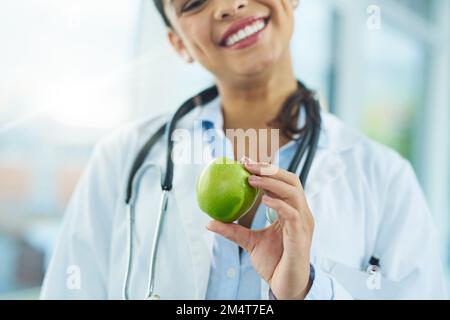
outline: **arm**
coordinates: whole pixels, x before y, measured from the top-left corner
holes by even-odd
[[[103,145],[99,144],[95,148],[92,156],[73,194],[66,210],[61,230],[44,281],[41,293],[41,299],[107,299],[107,287],[106,282],[108,270],[112,216],[118,196],[117,192],[119,180],[115,178],[114,173],[111,169],[111,159]]]
[[[401,284],[399,290],[390,295],[391,298],[400,299],[443,299],[447,297],[443,267],[440,257],[440,247],[437,240],[437,234],[433,219],[422,191],[412,168],[408,162],[401,160],[401,167],[397,169],[385,191],[385,196],[383,216],[380,226],[375,249],[380,258],[385,277]]]
[[[264,230],[252,231],[235,224],[227,225],[215,221],[209,225],[210,229],[235,242],[250,253],[255,269],[270,286],[269,298],[321,300],[334,299],[361,299],[374,298],[378,299],[439,298],[446,297],[443,273],[431,217],[422,193],[410,165],[402,160],[403,166],[390,174],[380,194],[385,194],[385,199],[381,200],[380,207],[383,214],[380,221],[376,246],[374,254],[381,258],[382,277],[391,283],[383,282],[381,290],[371,290],[366,283],[368,276],[363,270],[340,268],[340,275],[336,276],[324,271],[318,266],[312,266],[311,272],[309,266],[309,252],[313,227],[311,216],[301,188],[292,175],[288,175],[282,169],[278,169],[279,174],[267,177],[259,170],[266,164],[260,164],[255,167],[246,166],[250,172],[263,176],[255,181],[248,181],[254,186],[262,189],[271,196],[262,198],[264,203],[278,212],[280,220]]]
[[[314,267],[311,263],[310,270],[310,277],[311,287],[304,299],[307,300],[352,300],[353,298],[349,292],[338,282],[326,273],[320,270],[316,272]],[[272,290],[269,288],[269,300],[277,300],[277,299]]]
[[[366,281],[369,277],[363,271],[342,266],[337,274],[333,276],[322,270],[316,269],[315,281],[306,299],[349,299],[353,297],[357,299],[445,299],[447,296],[445,280],[435,228],[432,217],[424,196],[411,165],[405,160],[388,162],[390,167],[382,170],[388,179],[380,182],[377,193],[381,195],[380,204],[381,217],[377,227],[378,233],[373,253],[379,257],[381,264],[381,285],[379,290],[372,290],[367,287]]]

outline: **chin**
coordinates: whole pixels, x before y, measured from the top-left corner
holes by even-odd
[[[232,68],[235,69],[237,73],[241,75],[248,76],[255,75],[263,72],[275,64],[276,59],[272,56],[260,56],[256,59],[249,59],[245,61],[241,61],[236,65]]]

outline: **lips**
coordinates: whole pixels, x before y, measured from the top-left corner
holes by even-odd
[[[270,18],[269,16],[265,17],[261,17],[251,16],[240,20],[232,24],[226,31],[222,36],[219,43],[222,46],[226,46],[226,42],[229,37],[235,34],[249,26],[259,21],[261,21],[265,24],[267,24]]]

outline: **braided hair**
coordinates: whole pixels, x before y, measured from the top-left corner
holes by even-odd
[[[290,95],[285,101],[281,109],[276,118],[269,122],[268,125],[272,127],[274,126],[280,128],[282,134],[286,137],[292,140],[297,135],[297,139],[301,139],[313,123],[320,124],[320,106],[318,101],[315,96],[315,92],[306,87],[302,82],[298,81],[297,90]],[[170,22],[164,10],[164,0],[153,0],[155,5],[163,20],[166,26],[170,28],[172,27]],[[297,121],[302,105],[305,110],[306,115],[304,127],[298,128],[296,119]]]

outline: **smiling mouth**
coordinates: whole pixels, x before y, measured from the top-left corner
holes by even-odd
[[[228,36],[223,40],[221,41],[220,46],[226,48],[232,48],[253,38],[256,39],[259,34],[266,28],[270,20],[270,16],[265,18],[259,18],[244,26],[232,34]]]

